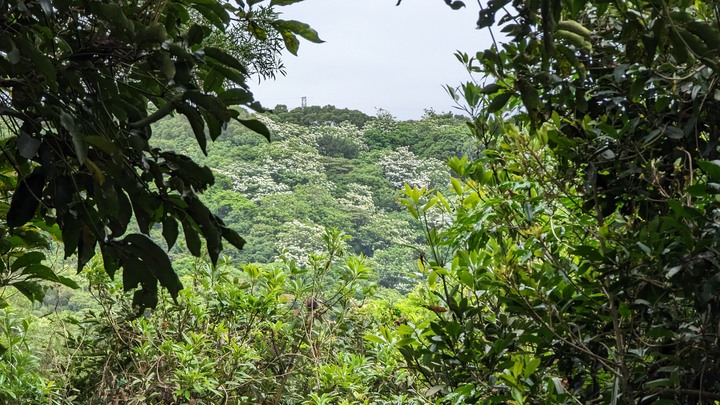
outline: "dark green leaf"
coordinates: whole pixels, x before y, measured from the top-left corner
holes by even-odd
[[[6,54],[7,59],[10,63],[14,65],[18,63],[20,60],[20,52],[13,41],[9,40],[11,44],[11,50]]]
[[[254,21],[250,21],[248,25],[248,27],[253,36],[257,39],[261,41],[266,41],[267,39],[267,31],[261,27]]]
[[[573,251],[573,254],[577,255],[591,261],[599,262],[603,260],[603,257],[596,247],[589,246],[585,245],[581,245],[576,247]]]
[[[243,120],[245,119],[237,119],[241,124],[253,131],[264,136],[269,142],[271,135],[269,130],[261,121],[254,119]]]
[[[201,14],[221,31],[225,31],[225,25],[230,22],[230,17],[227,12],[223,7],[221,3],[214,1],[205,2],[195,1],[193,8]]]
[[[61,125],[70,133],[78,161],[83,165],[87,157],[88,147],[84,135],[78,130],[72,117],[72,116],[64,111],[62,111],[60,115]]]
[[[162,248],[150,240],[147,236],[139,234],[129,234],[121,241],[130,245],[128,247],[130,253],[135,255],[142,260],[146,267],[146,271],[150,272],[160,283],[164,287],[168,290],[173,299],[177,297],[178,292],[182,289],[182,285],[177,275],[173,269],[169,258]]]
[[[237,70],[244,74],[247,74],[247,72],[241,61],[227,53],[223,51],[218,48],[212,47],[205,47],[204,52],[206,56],[212,58],[226,66]]]
[[[44,299],[46,288],[37,282],[33,281],[24,281],[22,282],[14,283],[13,286],[32,302],[40,302]]]
[[[672,51],[674,56],[677,63],[687,63],[689,56],[688,47],[684,42],[682,38],[676,31],[671,29],[668,33],[670,41],[672,44]]]
[[[141,282],[146,283],[151,283],[156,281],[150,272],[146,270],[146,265],[136,257],[131,255],[131,252],[127,250],[125,246],[118,246],[118,250],[123,251],[122,267],[123,269],[122,275],[123,279],[123,289],[125,292],[130,291],[140,286]]]
[[[24,38],[15,36],[15,42],[20,51],[20,55],[28,56],[32,63],[31,67],[39,70],[37,77],[45,81],[52,92],[57,91],[57,75],[52,61],[48,57],[39,50],[35,44],[31,43]]]
[[[137,307],[138,309],[137,316],[141,316],[146,308],[156,308],[158,301],[157,286],[152,284],[142,284],[142,288],[134,293],[132,303],[133,307]]]
[[[49,281],[58,281],[57,275],[53,271],[53,270],[46,266],[38,263],[34,263],[24,269],[22,273],[23,275],[32,277],[37,279]]]
[[[187,38],[188,45],[193,45],[201,43],[204,37],[204,30],[202,26],[198,24],[193,24],[188,31]]]
[[[45,234],[40,232],[36,229],[36,225],[24,227],[16,228],[13,231],[13,236],[10,238],[16,247],[30,249],[37,249],[41,248],[46,249],[50,249],[49,239]],[[34,222],[38,222],[37,218]]]
[[[495,96],[489,104],[487,109],[489,113],[497,112],[504,108],[504,107],[510,99],[514,93],[507,92],[503,92]]]
[[[61,276],[57,276],[57,278],[56,282],[57,282],[70,288],[74,289],[78,289],[81,287],[75,281],[67,277]]]
[[[112,232],[113,236],[118,236],[123,234],[126,230],[132,216],[132,206],[130,200],[122,189],[118,185],[115,188],[117,199],[115,202],[117,205],[117,215],[110,218],[109,226]]]
[[[164,217],[162,222],[163,228],[162,234],[167,244],[168,250],[172,248],[176,242],[179,232],[177,221],[171,216]]]
[[[113,244],[107,244],[105,245],[101,245],[101,252],[103,260],[103,266],[110,279],[114,279],[115,272],[120,268],[120,254]]]
[[[720,160],[714,160],[712,161],[698,161],[697,164],[703,171],[707,173],[710,178],[714,180],[720,180]]]
[[[93,135],[85,137],[85,141],[90,145],[103,152],[109,155],[114,155],[120,153],[119,148],[109,139],[105,137]]]
[[[28,159],[32,159],[36,155],[41,144],[40,140],[34,138],[24,131],[21,131],[18,137],[17,142],[17,146],[18,152],[23,158]]]
[[[18,270],[29,266],[33,264],[38,264],[45,260],[45,255],[41,252],[27,252],[18,258],[12,263],[11,268],[12,271],[18,271]]]
[[[208,75],[209,76],[212,74],[218,75],[239,85],[246,88],[246,76],[236,70],[229,68],[225,65],[211,58],[212,59],[206,59],[207,64],[210,68]],[[220,91],[219,87],[217,91]]]
[[[179,112],[186,116],[190,124],[197,141],[201,149],[206,156],[207,154],[207,139],[204,130],[204,122],[201,115],[192,107],[184,103],[179,103],[176,107]]]
[[[280,31],[282,37],[285,44],[286,49],[292,54],[296,56],[299,48],[299,41],[294,34],[287,30]]]
[[[201,246],[201,241],[197,232],[194,226],[187,221],[182,221],[184,235],[186,241],[186,245],[191,254],[196,257],[202,257]]]
[[[236,231],[225,226],[221,226],[222,233],[222,237],[235,247],[240,250],[242,250],[244,245],[246,242]]]
[[[222,91],[222,87],[225,77],[219,70],[215,69],[211,69],[206,75],[203,79],[203,90],[206,92],[218,92]]]
[[[162,53],[158,58],[156,68],[169,80],[174,78],[176,74],[176,69],[174,61],[171,59],[170,55],[166,53]]]
[[[155,45],[163,43],[167,38],[167,33],[166,29],[164,25],[158,22],[152,22],[141,29],[137,30],[135,37],[136,44],[142,47],[149,45]]]
[[[203,203],[198,198],[190,197],[185,199],[189,207],[189,212],[192,217],[197,223],[200,230],[205,239],[209,256],[214,266],[217,263],[222,246],[222,236],[220,226],[215,217]]]
[[[493,83],[483,87],[480,92],[487,95],[494,94],[501,90],[502,88],[501,86],[495,83]]]
[[[284,30],[288,30],[295,34],[299,35],[309,41],[316,43],[320,43],[324,42],[319,38],[318,33],[307,24],[298,21],[292,20],[277,20],[274,24],[280,31]]]
[[[206,166],[199,166],[196,162],[185,156],[176,154],[171,152],[163,152],[161,155],[168,163],[174,166],[173,175],[180,177],[185,184],[193,187],[194,191],[197,192],[206,190],[210,185],[214,184],[214,176],[212,170]],[[189,190],[183,189],[176,190],[181,193],[184,193]]]
[[[69,214],[63,217],[62,232],[62,238],[64,246],[64,257],[67,258],[73,255],[77,249],[80,236],[80,223]]]
[[[234,89],[229,89],[219,94],[218,97],[222,102],[229,106],[232,105],[238,105],[250,103],[254,100],[252,93],[244,89],[240,88],[232,88]]]
[[[19,180],[17,188],[13,195],[12,201],[7,216],[7,225],[11,227],[17,227],[23,225],[32,219],[39,205],[45,183],[45,176],[36,171],[23,179]]]
[[[680,139],[684,138],[684,133],[680,128],[673,126],[667,126],[664,131],[664,133],[668,138],[673,139]]]
[[[521,98],[525,106],[528,110],[533,109],[540,107],[541,103],[538,91],[528,82],[524,80],[520,80],[518,84],[520,91]]]
[[[130,195],[130,199],[137,224],[141,232],[148,234],[150,230],[150,226],[152,225],[152,211],[146,194],[142,192],[136,192]]]
[[[208,130],[208,134],[211,140],[214,141],[222,134],[223,129],[223,125],[226,121],[218,119],[216,116],[206,110],[201,112],[201,114],[207,126]]]
[[[86,264],[90,261],[95,254],[95,250],[97,243],[97,239],[90,229],[85,227],[81,229],[80,237],[78,243],[77,266],[77,272],[80,273],[83,269]]]
[[[206,112],[214,117],[222,123],[226,123],[231,119],[232,115],[230,111],[227,107],[219,98],[203,94],[198,91],[190,91],[185,94],[186,99],[205,110]]]

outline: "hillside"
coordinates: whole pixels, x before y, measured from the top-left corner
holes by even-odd
[[[427,41],[400,28],[394,14],[363,4],[374,16],[389,17],[393,28],[423,48],[404,57],[409,41],[384,54],[367,41],[378,32],[370,19],[351,13],[357,27],[345,26],[329,7],[311,14],[321,22],[362,29],[357,46],[320,33],[303,21],[284,19],[282,9],[302,0],[124,2],[116,1],[27,1],[2,3],[0,155],[0,404],[266,404],[270,405],[585,404],[629,405],[720,404],[720,297],[720,49],[720,6],[704,0],[570,1],[443,1],[489,37],[486,49],[455,52],[467,81],[443,86],[467,119],[429,111],[418,121],[398,121],[382,109],[373,116],[332,105],[265,111],[250,91],[249,81],[285,72],[280,56],[298,51],[301,41],[335,44],[376,67],[402,75],[414,92],[403,91],[401,80],[369,92],[378,105],[398,96],[408,108],[437,81],[409,75],[429,66],[413,54],[440,58]],[[309,87],[332,83],[343,101],[357,105],[351,81],[377,84],[386,77],[364,71],[354,60],[332,50],[331,76],[312,66]],[[448,31],[434,37],[447,44],[460,42]],[[292,100],[293,89],[284,85],[281,100]],[[423,27],[410,13],[403,22]]]
[[[421,243],[418,225],[396,199],[404,183],[427,188],[446,187],[449,174],[445,161],[450,157],[472,152],[472,139],[467,136],[464,121],[449,114],[440,115],[429,111],[420,121],[396,121],[388,112],[380,111],[377,117],[370,117],[360,112],[332,107],[307,107],[307,116],[300,108],[289,111],[278,105],[274,111],[261,118],[272,131],[271,142],[235,123],[231,123],[217,140],[208,146],[208,157],[202,154],[184,117],[167,118],[154,126],[151,146],[180,152],[211,168],[216,178],[215,184],[203,197],[209,208],[247,239],[243,251],[229,250],[225,252],[242,263],[271,263],[282,255],[304,264],[309,254],[322,250],[321,229],[334,226],[352,237],[348,243],[354,252],[373,258],[381,286],[392,287],[405,291],[412,283],[412,274],[415,270],[413,247]],[[192,260],[179,249],[175,249],[175,263],[179,270],[186,273]],[[317,120],[318,111],[322,111],[323,119]]]

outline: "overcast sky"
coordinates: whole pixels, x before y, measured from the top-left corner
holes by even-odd
[[[307,97],[308,105],[331,105],[360,110],[374,116],[377,108],[384,108],[400,119],[418,119],[426,108],[432,108],[438,112],[451,111],[454,104],[443,88],[445,84],[457,85],[468,78],[466,71],[453,55],[457,49],[471,54],[488,47],[490,42],[487,31],[476,30],[477,6],[467,0],[468,7],[454,12],[440,0],[405,0],[396,8],[396,0],[306,0],[293,5],[279,8],[283,13],[281,19],[294,19],[310,24],[326,43],[316,44],[301,40],[298,58],[287,53],[283,58],[288,76],[253,84],[253,91],[257,99],[268,108],[282,103],[291,108],[300,106],[302,96]]]

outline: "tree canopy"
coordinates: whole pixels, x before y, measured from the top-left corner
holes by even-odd
[[[203,240],[213,264],[218,260],[224,240],[241,249],[245,240],[206,208],[197,196],[215,182],[212,172],[180,154],[153,148],[151,124],[171,114],[181,114],[188,120],[200,149],[206,151],[208,139],[215,140],[232,119],[269,138],[270,133],[262,123],[243,114],[236,106],[262,110],[247,87],[248,67],[255,61],[238,59],[239,54],[218,46],[218,41],[229,41],[233,36],[218,39],[216,32],[247,32],[261,49],[267,39],[280,36],[289,52],[297,53],[299,36],[314,42],[321,42],[316,32],[302,22],[276,19],[278,15],[262,11],[296,2],[272,0],[266,7],[261,2],[173,1],[162,2],[88,1],[43,1],[2,2],[0,14],[3,29],[0,65],[3,187],[10,203],[3,203],[2,241],[7,248],[43,237],[38,229],[54,230],[63,242],[66,258],[76,253],[78,270],[92,258],[99,246],[109,276],[122,266],[125,289],[137,289],[134,302],[141,308],[155,306],[159,283],[175,297],[182,286],[162,248],[147,237],[154,224],[161,224],[166,246],[173,247],[182,229],[188,249],[199,257]],[[40,254],[29,255],[21,249],[13,266],[14,274],[2,284],[13,286],[32,299],[41,299],[44,289],[32,279],[60,280],[41,262]],[[139,233],[126,235],[130,223],[136,223]],[[275,66],[254,68],[269,75]],[[273,54],[279,50],[275,41],[266,49]]]
[[[339,125],[344,122],[348,122],[361,129],[367,122],[371,120],[371,117],[361,111],[344,108],[338,108],[333,105],[298,107],[288,111],[287,106],[281,104],[274,107],[272,113],[282,122],[288,122],[306,126],[311,125],[319,126],[322,125]]]
[[[470,129],[483,146],[479,158],[450,160],[454,173],[452,197],[408,188],[404,202],[421,221],[433,208],[455,217],[449,228],[426,224],[426,236],[431,248],[425,267],[430,292],[437,297],[438,319],[425,326],[407,329],[400,335],[410,341],[401,349],[407,360],[446,394],[447,401],[583,403],[711,403],[720,397],[720,381],[714,372],[720,359],[714,347],[719,331],[717,185],[720,176],[718,156],[718,94],[716,89],[720,56],[719,10],[715,2],[677,1],[492,0],[480,6],[478,27],[507,35],[507,39],[475,54],[457,53],[458,59],[476,79],[448,91],[473,118]]]
[[[239,51],[217,45],[222,29],[246,30],[258,40],[279,35],[290,52],[298,51],[296,35],[318,42],[317,34],[301,22],[275,20],[273,9],[296,1],[273,0],[257,15],[258,0],[230,5],[201,1],[136,4],[115,3],[21,2],[3,6],[6,35],[0,37],[3,101],[2,178],[7,221],[0,228],[2,282],[37,300],[43,292],[34,280],[45,279],[73,286],[81,282],[95,298],[94,309],[65,329],[65,352],[51,360],[62,364],[57,391],[37,373],[17,373],[34,365],[26,343],[29,320],[15,321],[0,301],[0,346],[0,357],[0,400],[61,396],[88,401],[326,403],[651,404],[720,402],[720,292],[720,181],[719,136],[720,7],[714,2],[698,0],[493,0],[478,3],[478,27],[491,33],[494,45],[477,53],[456,53],[472,79],[446,90],[470,119],[465,126],[473,141],[461,141],[455,117],[430,113],[418,122],[397,122],[385,111],[359,125],[344,123],[346,111],[327,106],[324,117],[303,120],[322,108],[288,112],[279,105],[274,116],[254,118],[231,105],[260,109],[243,84],[248,75]],[[270,127],[278,141],[268,147],[239,130],[216,145],[227,150],[216,159],[184,153],[186,132],[205,153],[225,127],[243,126],[266,135]],[[273,263],[233,263],[219,257],[222,239],[241,247],[245,241],[224,222],[236,221],[258,242],[252,256]],[[91,263],[83,277],[61,277],[46,266],[51,235],[64,244],[65,255],[78,254],[78,267]],[[172,257],[192,286],[179,293],[180,282],[164,249],[174,246],[182,228],[188,253],[201,257],[204,239],[209,261],[180,254]],[[127,314],[158,303],[155,315],[128,319]],[[415,226],[393,205],[396,189]],[[198,198],[215,180],[213,166],[222,189]],[[134,310],[127,307],[123,290],[135,290]],[[106,278],[123,265],[123,285]],[[356,243],[336,227],[351,229],[362,239]],[[308,126],[275,122],[283,114]],[[461,1],[443,0],[452,10],[466,7]],[[381,277],[372,274],[371,264],[389,270]],[[89,260],[99,246],[103,259]],[[445,157],[451,176],[437,162]],[[403,291],[382,290],[373,281]],[[171,293],[158,295],[158,283]]]

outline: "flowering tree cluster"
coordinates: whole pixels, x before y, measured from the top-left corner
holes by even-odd
[[[427,188],[444,183],[448,176],[447,171],[443,163],[436,159],[423,159],[414,154],[407,146],[404,146],[388,152],[382,156],[378,163],[383,169],[387,178],[394,187],[399,189],[405,184],[409,184],[416,187]]]

